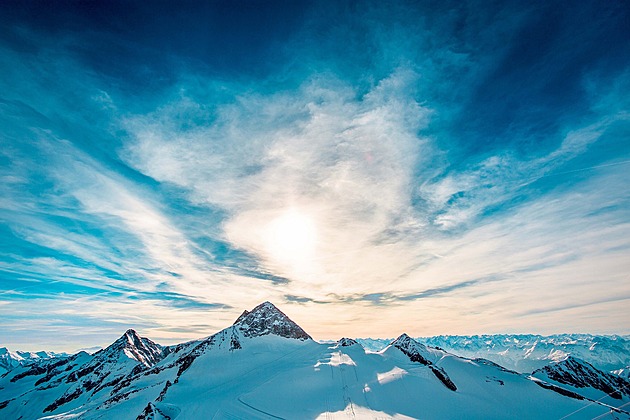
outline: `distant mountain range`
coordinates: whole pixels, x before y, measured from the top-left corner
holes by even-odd
[[[562,361],[570,355],[584,360],[601,370],[608,371],[614,371],[627,379],[630,365],[630,337],[617,335],[609,336],[582,334],[564,334],[545,336],[529,334],[511,335],[448,336],[418,337],[413,339],[428,346],[441,348],[449,352],[462,356],[473,358],[483,357],[510,369],[523,373],[542,368],[550,363]],[[383,339],[359,338],[355,339],[370,351],[377,351],[385,347],[390,343],[392,339]]]
[[[44,351],[35,352],[19,351],[10,351],[5,346],[0,349],[0,375],[4,374],[10,370],[23,365],[40,362],[40,361],[58,357],[63,357],[70,356],[66,353],[59,353]]]
[[[544,365],[527,373],[520,373],[485,358],[458,355],[441,346],[428,345],[403,334],[378,351],[366,351],[359,340],[345,338],[333,343],[318,343],[273,304],[265,302],[250,311],[244,311],[234,324],[207,338],[169,346],[162,346],[130,329],[108,347],[91,355],[85,352],[37,359],[15,365],[0,378],[0,418],[13,419],[270,419],[401,418],[501,419],[506,418],[557,419],[630,418],[630,383],[621,375],[611,374],[574,355],[548,359]],[[490,348],[494,337],[497,343],[504,343],[509,336],[485,336],[468,344],[469,351],[477,340],[480,350]],[[462,341],[451,342],[466,348]],[[528,355],[536,354],[537,344]]]

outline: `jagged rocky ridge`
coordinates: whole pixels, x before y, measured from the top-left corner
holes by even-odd
[[[586,361],[598,369],[609,372],[615,371],[621,376],[627,375],[630,364],[630,337],[617,335],[607,336],[584,334],[561,334],[546,336],[531,334],[497,334],[495,335],[451,336],[416,337],[415,340],[430,347],[439,347],[448,352],[471,358],[485,358],[511,370],[523,373],[530,373],[551,363],[561,361],[570,355]],[[365,348],[374,351],[380,350],[390,343],[392,339],[357,339]]]
[[[163,347],[147,338],[140,337],[135,330],[129,329],[123,335],[107,348],[95,353],[95,357],[104,360],[113,360],[120,356],[121,351],[129,358],[138,361],[146,367],[150,367],[163,358],[168,352],[168,348]]]
[[[624,398],[630,398],[630,383],[624,378],[599,370],[587,362],[574,357],[569,356],[565,360],[551,364],[533,372],[532,376],[562,385],[567,385],[575,389],[588,388],[592,388],[600,391],[612,398],[620,400]]]
[[[339,340],[337,344],[342,347],[347,347],[355,345],[360,345],[358,342],[353,339],[344,337]]]
[[[246,310],[239,316],[233,325],[246,337],[251,337],[272,334],[283,337],[304,340],[310,340],[312,339],[306,332],[271,303],[267,301],[255,307],[251,312]]]
[[[430,368],[433,373],[446,387],[452,391],[456,391],[457,387],[453,382],[445,371],[441,368],[436,366],[428,357],[428,351],[427,347],[415,341],[405,333],[404,333],[391,343],[391,346],[396,347],[406,355],[407,355],[412,362],[417,362]]]
[[[78,369],[72,371],[64,378],[64,382],[71,385],[62,396],[44,408],[44,412],[51,412],[86,393],[94,394],[106,388],[114,388],[127,377],[138,373],[152,366],[162,359],[168,352],[168,350],[148,339],[140,337],[134,329],[129,329],[118,339],[108,347],[94,354],[92,358]],[[57,372],[53,371],[39,381],[48,382],[55,378]],[[61,379],[56,379],[55,383],[59,383]]]
[[[223,417],[253,418],[262,415],[290,418],[315,418],[326,411],[326,417],[388,417],[387,413],[426,418],[459,418],[465,411],[468,418],[501,418],[504,409],[531,418],[559,418],[564,413],[580,410],[577,418],[592,418],[612,409],[621,418],[630,418],[624,410],[584,400],[582,396],[559,383],[537,382],[483,359],[466,359],[420,343],[403,334],[380,353],[368,353],[354,340],[344,337],[333,346],[317,343],[296,324],[268,301],[249,311],[245,311],[234,324],[205,339],[163,347],[130,330],[108,347],[93,355],[82,353],[37,367],[19,368],[0,379],[0,418],[38,418],[46,415],[85,418],[118,418],[125,419]],[[490,405],[487,395],[493,395],[496,401]]]

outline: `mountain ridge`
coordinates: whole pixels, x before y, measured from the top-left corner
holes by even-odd
[[[440,348],[458,355],[471,358],[484,358],[499,364],[504,367],[522,373],[530,373],[551,363],[563,360],[570,355],[589,362],[599,369],[606,372],[617,371],[620,376],[627,374],[630,363],[630,337],[621,335],[561,334],[546,336],[535,334],[497,334],[493,335],[455,336],[444,335],[429,337],[413,337],[418,342],[434,348]],[[369,351],[377,351],[387,346],[392,339],[355,338]]]
[[[231,418],[327,418],[366,417],[459,418],[498,419],[504,417],[506,410],[528,418],[558,418],[573,412],[579,413],[574,418],[591,418],[610,412],[621,418],[630,419],[630,413],[619,407],[630,402],[624,393],[619,400],[596,401],[589,393],[595,392],[598,381],[581,377],[582,371],[574,369],[568,373],[575,383],[586,383],[582,390],[556,381],[516,373],[485,359],[471,359],[420,343],[404,333],[378,352],[366,351],[360,342],[345,337],[333,343],[318,343],[270,302],[264,302],[250,311],[244,311],[233,324],[206,338],[170,346],[162,346],[130,329],[106,348],[92,355],[84,352],[29,367],[21,366],[0,377],[0,417],[8,418],[87,419],[106,418],[137,419],[161,418],[180,419],[206,417]]]

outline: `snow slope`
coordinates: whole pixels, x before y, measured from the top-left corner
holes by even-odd
[[[168,389],[160,401],[153,402],[154,407],[162,412],[178,413],[178,418],[324,418],[434,418],[558,418],[578,410],[583,410],[573,418],[592,418],[608,412],[607,408],[582,400],[576,400],[546,389],[520,375],[481,361],[473,361],[437,351],[417,352],[414,344],[403,337],[380,353],[366,353],[360,345],[322,345],[309,340],[302,342],[280,337],[267,336],[241,340],[241,348],[230,351],[228,346],[204,352]],[[446,379],[435,373],[440,371]],[[123,414],[117,408],[116,415]]]
[[[562,361],[570,355],[586,361],[601,370],[609,372],[614,370],[627,369],[630,364],[630,338],[622,336],[601,336],[586,334],[564,334],[549,336],[531,335],[527,334],[519,335],[500,335],[450,336],[420,337],[415,340],[431,347],[438,347],[452,353],[471,358],[485,358],[501,365],[509,369],[524,373],[528,373],[554,362]],[[356,339],[369,350],[377,351],[388,345],[391,339],[368,339]]]
[[[630,402],[630,383],[626,380],[616,375],[598,370],[590,364],[575,357],[569,356],[565,360],[553,363],[533,372],[532,376],[550,383],[552,383],[595,400],[602,401],[609,404],[618,406],[620,402],[626,403]]]

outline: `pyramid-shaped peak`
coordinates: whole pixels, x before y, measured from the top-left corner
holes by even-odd
[[[251,311],[245,310],[243,312],[237,319],[234,324],[235,325],[242,323],[245,319],[250,320],[254,318],[270,318],[277,317],[289,319],[285,314],[269,301],[265,301],[252,309]]]
[[[273,311],[274,311],[282,313],[275,305],[268,301],[266,301],[256,306],[250,313]]]
[[[343,347],[349,347],[355,345],[361,346],[357,341],[351,338],[343,337],[338,342],[338,346]]]
[[[131,328],[127,330],[126,331],[124,334],[126,336],[138,336],[138,333],[133,329]]]
[[[137,340],[141,340],[141,338],[137,332],[133,329],[130,328],[125,332],[121,338],[121,339],[124,338],[130,339],[135,341]]]
[[[149,339],[140,337],[138,333],[132,329],[128,329],[123,335],[106,348],[94,354],[103,360],[113,360],[118,358],[122,354],[129,358],[133,359],[147,366],[151,366],[161,359],[165,350],[160,345],[155,343]]]
[[[417,349],[420,348],[425,349],[425,346],[419,343],[405,333],[400,335],[400,336],[390,343],[390,345],[404,351],[405,350]]]
[[[137,332],[133,329],[127,329],[124,334],[115,341],[109,347],[119,348],[117,349],[123,348],[138,347],[143,345],[143,340]]]
[[[427,357],[428,350],[423,344],[419,343],[410,337],[405,333],[403,333],[389,345],[393,347],[397,348],[409,357],[412,361],[419,362],[428,366],[430,363]]]
[[[532,375],[546,380],[550,379],[557,382],[577,388],[582,388],[591,387],[601,391],[616,399],[621,399],[630,396],[630,382],[621,377],[608,372],[601,371],[589,363],[576,357],[570,355],[563,360],[549,364],[540,369],[534,371]]]
[[[303,340],[312,339],[309,335],[286,315],[270,302],[265,301],[250,311],[245,310],[237,319],[234,324],[246,337],[253,337],[271,334],[283,337]]]
[[[390,344],[394,345],[398,343],[407,343],[411,341],[412,341],[416,342],[410,336],[405,333],[403,333]]]

